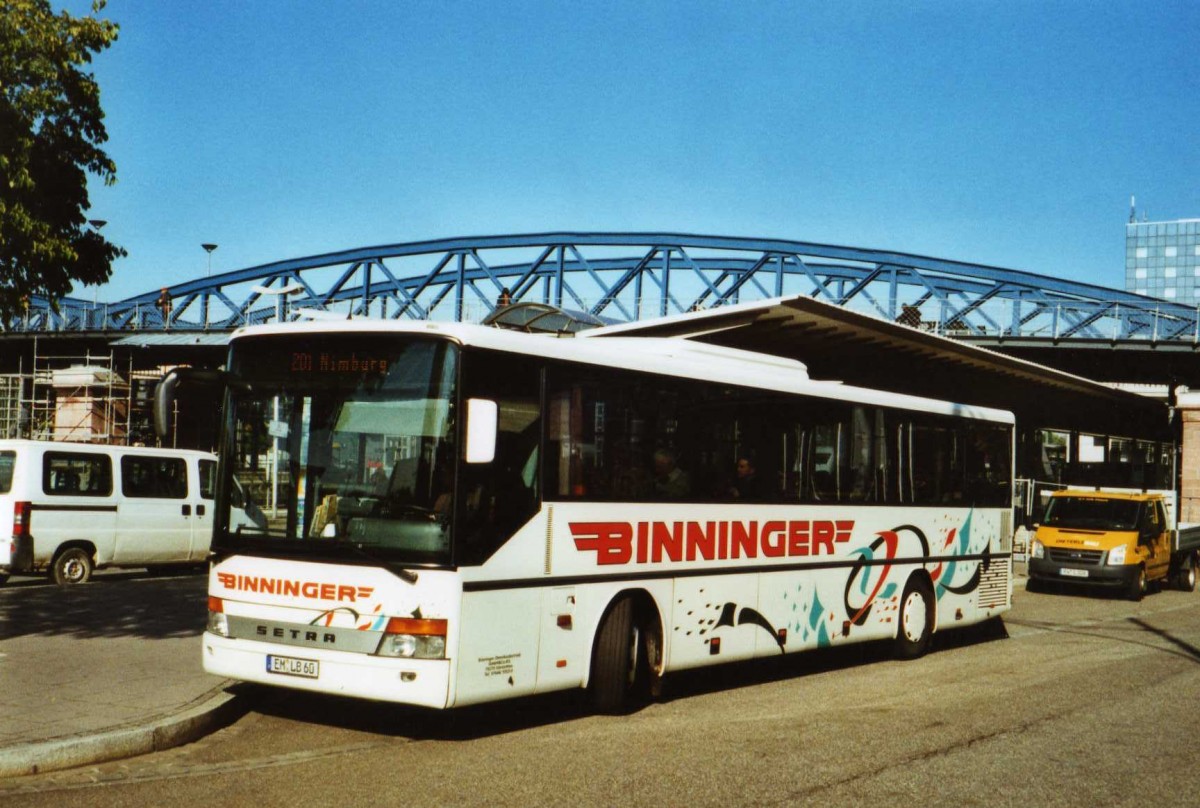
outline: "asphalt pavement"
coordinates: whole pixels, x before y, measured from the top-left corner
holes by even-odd
[[[14,577],[0,589],[0,778],[68,768],[138,755],[189,742],[237,719],[258,692],[203,672],[200,636],[206,619],[206,577],[201,574],[171,576],[124,572],[97,575],[90,583],[63,589],[38,578]]]

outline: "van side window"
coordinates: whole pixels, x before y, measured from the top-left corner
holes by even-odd
[[[186,498],[187,494],[186,461],[181,458],[168,458],[126,455],[121,458],[122,486],[122,493],[128,497],[178,499]]]
[[[214,460],[201,459],[199,462],[199,480],[200,494],[201,498],[208,500],[213,500],[214,496],[217,464]]]
[[[0,451],[0,494],[8,493],[11,491],[13,476],[16,454],[14,451]]]
[[[43,457],[43,493],[55,496],[109,496],[112,492],[112,471],[110,458],[106,455],[60,452],[46,452]]]

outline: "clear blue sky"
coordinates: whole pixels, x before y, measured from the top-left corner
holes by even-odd
[[[1200,4],[1193,2],[671,2],[263,2],[115,0],[101,14],[121,24],[120,39],[95,62],[118,181],[112,189],[93,184],[91,217],[107,219],[106,236],[128,249],[99,300],[115,300],[205,274],[207,259],[199,243],[214,241],[213,273],[346,248],[445,237],[557,230],[655,230],[780,238],[879,248],[1002,266],[1120,287],[1124,276],[1124,229],[1131,193],[1152,220],[1199,216]],[[71,0],[60,6],[83,14],[91,3]]]

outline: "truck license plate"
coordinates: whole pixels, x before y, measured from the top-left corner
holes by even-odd
[[[1090,576],[1088,570],[1064,568],[1059,570],[1060,575],[1069,577],[1086,578]]]
[[[267,655],[266,660],[266,670],[270,673],[311,678],[319,678],[319,661],[272,655]]]

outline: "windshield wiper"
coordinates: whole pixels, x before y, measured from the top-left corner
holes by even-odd
[[[379,565],[384,569],[410,584],[416,584],[419,577],[417,573],[402,567],[394,566],[394,562],[388,562],[364,550],[361,545],[352,541],[337,542],[337,546],[349,547],[352,552],[360,557],[367,559]]]

